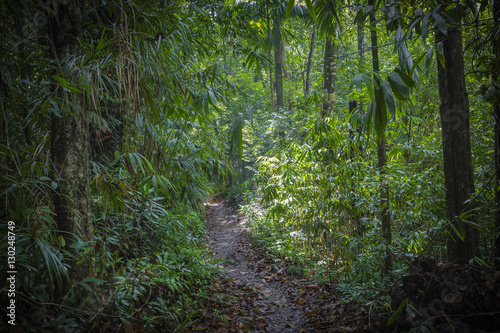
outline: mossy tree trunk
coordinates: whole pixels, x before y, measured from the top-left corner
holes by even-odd
[[[275,110],[275,104],[274,89],[274,85],[273,74],[271,69],[271,65],[269,65],[270,85],[270,92],[271,106],[273,113]],[[269,5],[269,0],[266,0],[266,17],[267,29],[267,33],[268,41],[270,38],[270,33],[271,29],[270,20],[269,9],[270,3]],[[267,51],[268,51],[268,58],[271,59],[271,55],[270,46]]]
[[[335,43],[335,39],[331,36],[327,36],[326,39],[324,59],[324,64],[323,93],[326,101],[324,102],[321,114],[321,119],[331,115],[334,106],[335,100],[336,69],[337,50],[337,46]]]
[[[444,65],[438,60],[438,79],[440,102],[440,111],[443,152],[443,157],[447,213],[447,218],[451,223],[447,244],[447,248],[449,260],[459,263],[467,263],[474,255],[477,249],[479,237],[478,230],[462,222],[459,216],[466,211],[473,208],[468,202],[474,192],[474,181],[469,126],[469,105],[465,82],[463,57],[462,34],[461,28],[457,26],[448,30],[447,36],[440,32],[436,32],[436,43],[442,43],[443,47]],[[455,229],[463,233],[463,240],[458,236]]]
[[[496,173],[495,184],[495,228],[496,232],[495,245],[495,259],[496,257],[495,265],[498,271],[500,268],[500,103],[499,105],[500,97],[500,36],[497,36],[493,41],[493,46],[494,62],[492,67],[493,69],[493,86],[495,90],[495,101],[493,113],[494,113],[494,140],[495,144],[494,151],[495,169]],[[500,0],[493,0],[493,18],[495,26],[500,26]]]
[[[380,171],[380,180],[381,184],[380,191],[380,210],[382,226],[382,234],[388,248],[392,242],[391,224],[389,212],[389,189],[385,168],[387,163],[386,146],[385,129],[377,142],[377,155],[378,161],[377,166]],[[371,34],[372,60],[372,64],[373,72],[377,73],[380,71],[379,64],[378,46],[377,33],[375,29],[372,29]],[[388,272],[392,266],[392,258],[389,250],[387,249],[385,254],[384,263],[384,272]],[[370,14],[370,25],[374,28],[376,27],[375,9],[373,9]],[[376,76],[374,78],[376,82],[377,89],[381,89],[381,84]],[[374,0],[369,0],[368,3],[370,6],[374,6]]]
[[[84,242],[91,241],[93,237],[93,227],[90,203],[90,171],[89,167],[90,149],[89,124],[87,112],[83,107],[83,98],[80,94],[65,92],[59,87],[55,91],[56,96],[61,102],[60,116],[52,116],[51,141],[51,149],[54,175],[59,181],[58,193],[54,196],[55,218],[60,235],[65,239],[66,248],[70,249],[69,245],[79,240]],[[51,12],[47,13],[48,20],[47,31],[53,56],[58,63],[61,72],[57,74],[63,76],[71,73],[78,72],[79,68],[68,68],[68,66],[76,66],[77,62],[72,63],[67,61],[79,55],[81,51],[77,39],[80,35],[83,28],[83,18],[84,14],[81,0],[60,0],[55,2]],[[79,281],[90,275],[90,257],[81,264],[76,264],[76,259],[79,254],[73,250],[73,255],[70,271],[70,276],[73,281]]]
[[[281,19],[277,17],[273,21],[273,36],[276,43],[274,50],[275,79],[276,83],[276,107],[278,110],[278,112],[282,111],[284,106],[283,87],[283,52],[284,54],[283,44],[281,38]]]

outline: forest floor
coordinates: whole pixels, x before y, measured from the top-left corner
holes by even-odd
[[[342,332],[373,331],[364,325],[364,320],[357,320],[360,316],[359,309],[346,309],[338,304],[338,294],[328,285],[320,285],[308,280],[286,274],[286,263],[270,259],[260,249],[252,247],[248,228],[246,226],[244,217],[235,213],[234,209],[222,202],[217,202],[207,205],[207,242],[215,256],[219,260],[229,278],[215,286],[213,296],[206,306],[207,311],[206,316],[200,316],[191,331],[228,332],[292,332],[296,333],[307,332]]]
[[[208,225],[210,244],[216,258],[220,259],[229,278],[233,280],[236,288],[234,293],[235,299],[241,298],[250,307],[238,312],[244,315],[241,321],[236,320],[233,329],[264,329],[268,332],[298,332],[304,320],[304,313],[300,306],[294,304],[290,295],[290,285],[277,278],[281,276],[279,269],[256,254],[249,245],[247,229],[244,225],[245,221],[239,216],[234,214],[232,209],[220,203],[214,203],[209,206],[208,213]],[[245,306],[243,302],[237,307]]]
[[[415,263],[399,282],[401,287],[392,291],[393,305],[401,320],[390,327],[386,327],[391,311],[374,311],[371,306],[351,303],[342,303],[333,283],[321,284],[293,275],[285,262],[268,257],[262,249],[252,246],[251,236],[244,216],[237,214],[233,208],[223,201],[208,204],[206,208],[207,222],[207,243],[215,258],[219,259],[228,279],[222,279],[212,286],[212,293],[204,303],[204,310],[191,317],[193,324],[186,332],[216,332],[220,333],[243,332],[303,333],[310,332],[405,332],[418,327],[421,331],[448,332],[500,332],[500,272],[495,272],[493,278],[484,279],[476,269],[449,263],[445,265],[429,264],[425,261]],[[400,305],[405,303],[405,299],[410,299],[406,315]],[[421,290],[427,290],[422,297]]]

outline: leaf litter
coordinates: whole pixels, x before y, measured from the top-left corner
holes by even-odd
[[[403,332],[414,331],[421,332],[500,332],[500,272],[495,272],[489,279],[476,268],[445,263],[433,263],[422,266],[417,259],[387,292],[391,297],[391,309],[374,309],[369,305],[359,304],[355,302],[343,303],[333,283],[319,284],[313,281],[290,275],[286,262],[273,260],[260,248],[252,246],[249,230],[245,224],[245,217],[234,213],[233,209],[222,201],[207,206],[207,243],[225,271],[228,279],[222,279],[212,286],[213,296],[205,301],[204,310],[192,317],[194,324],[184,332],[282,332],[286,333],[327,332]]]
[[[220,263],[229,279],[218,281],[213,287],[213,295],[206,303],[204,313],[198,314],[194,325],[186,332],[292,332],[296,333],[315,332],[339,332],[378,331],[366,325],[361,313],[355,306],[349,309],[343,308],[349,305],[340,305],[338,301],[339,295],[332,287],[326,284],[317,284],[312,281],[287,274],[287,266],[285,262],[277,262],[268,257],[261,249],[252,247],[249,233],[243,216],[234,213],[233,209],[222,202],[207,205],[207,243],[216,258],[220,258]]]

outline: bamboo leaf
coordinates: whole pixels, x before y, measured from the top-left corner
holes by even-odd
[[[370,99],[373,100],[375,97],[375,90],[373,85],[374,83],[374,81],[369,75],[365,74],[361,74],[364,76],[362,76],[369,94]]]
[[[391,72],[387,79],[388,79],[394,93],[399,100],[405,100],[409,98],[409,89],[398,73],[394,72]]]
[[[306,5],[310,15],[314,22],[317,22],[317,19],[315,10],[312,4],[311,0],[305,0]]]
[[[406,85],[407,87],[412,88],[416,87],[416,84],[413,78],[412,78],[402,70],[399,68],[395,68],[395,70],[394,70],[400,77]]]
[[[441,41],[437,43],[436,54],[439,61],[442,67],[445,68],[444,50],[444,46],[442,41]]]
[[[354,86],[358,92],[362,87],[363,79],[363,74],[357,74],[352,80],[349,87],[349,92],[353,90],[352,89]]]
[[[217,106],[217,101],[213,91],[212,90],[208,90],[208,96],[209,94],[211,104],[216,108]]]
[[[432,58],[433,50],[433,46],[431,46],[428,51],[426,55],[425,65],[425,69],[426,77],[427,78],[429,71],[430,66]]]
[[[395,322],[399,320],[402,314],[404,309],[408,303],[408,299],[404,299],[399,305],[397,310],[391,314],[390,318],[388,319],[387,326],[390,326]]]
[[[295,0],[289,0],[287,5],[285,17],[288,17],[291,13],[295,3]]]
[[[424,44],[425,46],[426,42],[429,20],[431,13],[427,13],[422,20],[421,36]]]
[[[65,79],[56,75],[51,76],[57,81],[58,81],[63,89],[63,90],[77,94],[81,94],[82,92],[75,86]]]
[[[437,13],[433,12],[432,15],[435,22],[435,24],[438,28],[444,35],[447,35],[447,28],[445,20]]]
[[[152,177],[153,189],[155,196],[158,196],[158,180],[156,175],[153,175]]]
[[[391,87],[389,82],[388,81],[384,81],[382,85],[382,89],[384,96],[384,100],[387,106],[388,111],[389,111],[394,119],[396,116],[395,111],[396,109]]]

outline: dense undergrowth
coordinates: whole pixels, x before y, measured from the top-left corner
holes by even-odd
[[[2,248],[9,247],[7,232],[15,232],[15,256],[16,278],[16,328],[26,332],[125,331],[178,331],[189,325],[191,316],[197,311],[211,284],[220,274],[204,243],[204,203],[213,192],[214,184],[222,183],[232,171],[227,152],[227,126],[217,127],[217,102],[221,104],[237,89],[227,78],[225,68],[211,55],[217,48],[215,41],[206,37],[212,30],[203,30],[198,19],[205,20],[204,10],[194,4],[188,8],[177,2],[161,5],[148,1],[67,1],[42,4],[35,1],[10,2],[1,2],[1,30],[4,37],[0,45],[1,71],[0,93],[1,97],[0,191],[2,220],[15,222],[15,226],[1,222]],[[64,54],[55,38],[66,36],[63,44],[73,51]],[[0,301],[6,305],[11,297],[2,286]],[[7,325],[7,308],[3,307],[1,323]],[[0,258],[3,266],[7,261],[7,251],[2,251]],[[56,133],[65,124],[72,124],[67,130]],[[62,142],[59,151],[55,143]],[[170,36],[157,34],[159,30]]]
[[[211,283],[220,273],[204,244],[204,226],[202,213],[191,211],[171,213],[152,199],[148,199],[131,212],[119,218],[110,211],[107,218],[102,217],[97,220],[94,266],[96,277],[86,279],[71,287],[69,293],[49,298],[58,283],[67,284],[66,265],[58,251],[37,238],[32,246],[21,247],[25,244],[20,243],[20,250],[17,256],[23,275],[17,286],[20,290],[17,307],[19,312],[18,325],[26,331],[51,332],[55,330],[68,331],[84,328],[94,331],[119,331],[123,328],[174,331],[189,322],[189,318],[195,311],[198,302],[207,296]],[[75,299],[72,295],[73,289],[82,287],[88,290],[88,299]],[[20,239],[31,239],[22,231],[17,234]],[[40,275],[39,271],[45,271],[49,264],[49,276]],[[43,256],[37,260],[36,255]]]
[[[205,244],[205,232],[203,203],[211,186],[204,175],[197,178],[199,182],[191,181],[189,186],[206,189],[187,193],[183,199],[167,199],[168,189],[155,187],[152,183],[144,182],[134,190],[119,162],[115,169],[101,168],[93,180],[112,184],[108,190],[92,197],[94,228],[94,242],[82,242],[71,245],[79,255],[75,258],[64,247],[64,239],[54,231],[55,226],[49,203],[40,198],[50,196],[55,187],[47,176],[38,177],[39,165],[34,161],[31,174],[27,169],[17,185],[11,177],[8,196],[25,207],[18,212],[11,211],[12,220],[18,221],[16,232],[16,263],[18,267],[17,292],[16,296],[17,326],[28,332],[69,332],[77,330],[104,331],[140,330],[155,331],[177,331],[189,325],[189,318],[198,311],[214,280],[221,278],[221,273]],[[92,254],[92,276],[81,281],[71,281],[68,272],[70,262],[78,263],[88,257],[88,253]],[[181,173],[179,187],[188,178]],[[6,302],[7,294],[2,292],[2,302]],[[205,163],[198,155],[198,163]],[[193,162],[186,158],[185,165]],[[1,259],[7,261],[4,252]],[[137,172],[141,174],[140,168],[137,164]],[[86,297],[82,299],[82,288]],[[175,177],[170,177],[170,181],[175,181]],[[115,191],[110,196],[109,190]]]
[[[461,79],[467,82],[470,143],[456,151],[473,155],[474,192],[464,211],[447,221],[437,68],[444,58],[442,41],[430,45],[430,34],[443,33],[458,23],[445,13],[463,2],[449,1],[447,6],[430,2],[349,2],[340,10],[336,1],[305,1],[308,7],[289,2],[165,1],[1,1],[0,9],[0,130],[0,216],[14,225],[1,223],[2,248],[7,249],[15,230],[16,296],[17,326],[24,331],[179,331],[188,326],[210,293],[210,285],[222,276],[204,243],[204,201],[221,191],[232,203],[248,200],[242,211],[250,217],[254,241],[272,256],[287,263],[288,272],[334,285],[342,292],[343,301],[367,304],[401,315],[403,308],[410,317],[420,291],[395,297],[391,288],[420,283],[428,276],[425,267],[449,267],[445,261],[449,240],[466,239],[466,228],[481,231],[472,262],[475,271],[460,286],[493,274],[495,260],[497,167],[493,162],[496,149],[491,104],[496,104],[495,47],[484,42],[497,36],[498,24],[492,24],[490,4],[465,1],[464,46],[465,73]],[[379,28],[371,27],[379,36],[380,70],[370,70],[367,26],[370,13],[378,17]],[[386,140],[387,166],[377,167],[377,140],[383,130]],[[326,44],[334,42],[337,49],[331,75],[327,75]],[[382,213],[387,210],[393,237],[389,242],[382,233]],[[7,288],[1,288],[0,303],[8,302]],[[7,264],[8,251],[0,252],[0,261]],[[392,268],[385,266],[387,253],[392,259]],[[71,220],[57,214],[72,211]],[[386,188],[389,200],[381,203]],[[326,75],[336,78],[327,85]],[[473,271],[460,266],[461,273]],[[2,325],[7,318],[2,308]],[[382,78],[382,90],[375,85]],[[448,298],[452,305],[460,298]],[[71,16],[77,8],[82,15]]]
[[[287,272],[336,286],[341,295],[341,302],[363,304],[390,313],[396,310],[402,301],[410,302],[419,292],[401,298],[401,291],[395,297],[395,292],[404,285],[402,279],[412,274],[422,274],[419,267],[429,265],[436,271],[447,262],[446,241],[449,237],[460,237],[460,230],[450,231],[445,215],[445,196],[439,136],[433,131],[421,138],[418,144],[399,139],[397,133],[409,130],[403,121],[390,123],[388,131],[390,146],[385,174],[381,175],[374,157],[376,149],[374,140],[356,128],[359,124],[334,118],[318,121],[307,116],[307,100],[305,105],[299,105],[294,121],[288,124],[290,131],[306,127],[309,131],[300,142],[288,142],[280,148],[254,153],[255,164],[249,168],[255,175],[240,187],[247,191],[241,210],[249,216],[253,239],[257,246],[264,247],[269,255],[287,264]],[[495,235],[491,219],[491,167],[488,161],[478,159],[476,164],[478,188],[472,201],[481,206],[474,211],[487,222],[481,226],[482,238],[478,254],[470,264],[479,268],[471,276],[482,276],[477,280],[483,291],[487,289],[482,283],[492,278],[493,253],[491,248]],[[392,241],[387,247],[382,234],[380,211],[381,181],[388,183]],[[384,270],[384,257],[387,252],[392,256],[392,268],[388,272]],[[475,149],[479,152],[487,148],[488,143],[477,137],[479,142]],[[470,282],[469,273],[457,273]],[[252,138],[256,130],[250,128],[247,134]],[[421,119],[413,117],[412,121],[420,123]],[[469,217],[465,214],[461,217],[465,220]]]
[[[272,253],[286,259],[298,273],[323,281],[334,281],[345,285],[345,295],[348,300],[373,301],[384,304],[383,298],[379,291],[385,289],[393,283],[393,277],[404,270],[419,254],[432,248],[439,256],[439,243],[430,243],[443,226],[441,190],[439,176],[422,167],[422,163],[411,163],[396,160],[387,170],[391,191],[391,210],[395,233],[390,250],[397,259],[391,275],[383,275],[383,255],[385,251],[378,214],[379,174],[370,162],[361,160],[348,164],[324,163],[317,151],[306,146],[292,146],[269,157],[261,157],[256,165],[259,202],[267,209],[262,213],[252,213],[251,223],[257,243],[266,247]],[[424,157],[428,164],[437,164],[438,157],[423,149],[419,153],[429,155]],[[356,288],[347,287],[354,283],[359,284]]]

